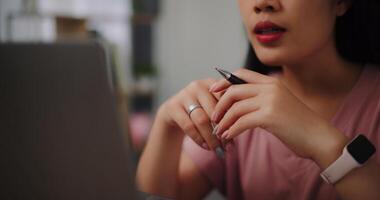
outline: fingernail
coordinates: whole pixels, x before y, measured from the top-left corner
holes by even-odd
[[[212,85],[211,86],[209,90],[209,92],[213,92],[216,86],[216,83],[215,83]]]
[[[217,122],[216,121],[218,117],[218,113],[216,112],[215,111],[212,115],[211,119],[213,122]]]
[[[229,134],[228,135],[228,130],[226,130],[221,136],[221,138],[226,139],[227,139],[227,138]]]
[[[218,125],[215,125],[213,128],[213,130],[212,135],[216,135],[217,137],[217,134],[216,134],[218,130]]]
[[[215,131],[215,135],[220,137],[221,135],[221,130],[219,124],[218,125]]]
[[[209,148],[207,144],[205,143],[203,143],[202,146],[203,148],[209,150]]]
[[[212,122],[211,121],[211,125],[214,130],[217,125],[216,123]]]
[[[217,147],[215,150],[215,152],[218,158],[224,158],[225,156],[223,149],[221,147]]]

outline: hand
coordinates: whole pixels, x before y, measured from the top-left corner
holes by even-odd
[[[156,119],[166,127],[168,131],[173,132],[173,134],[181,134],[185,133],[200,146],[207,150],[214,149],[219,146],[220,146],[219,141],[212,133],[212,129],[210,117],[214,111],[217,101],[220,96],[218,93],[210,93],[209,90],[211,85],[217,81],[213,79],[208,79],[206,80],[202,80],[194,81],[175,95],[161,105],[157,114]],[[193,104],[197,104],[203,107],[194,110],[189,117],[188,111],[188,107]]]
[[[218,124],[218,129],[216,133],[220,138],[230,140],[248,129],[253,129],[259,127],[264,129],[273,134],[292,150],[300,156],[309,158],[314,156],[321,147],[320,146],[330,140],[332,131],[325,131],[331,128],[327,121],[321,118],[304,104],[296,97],[276,78],[264,75],[244,69],[242,69],[234,73],[239,77],[248,82],[247,84],[237,85],[232,85],[227,81],[223,79],[214,84],[209,91],[214,92],[224,92],[216,106],[211,120]]]

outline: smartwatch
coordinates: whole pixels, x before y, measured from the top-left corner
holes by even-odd
[[[335,161],[319,175],[329,184],[334,184],[342,178],[348,173],[354,169],[361,166],[375,153],[376,149],[372,143],[363,135],[360,134],[356,137],[344,147],[343,152],[339,158]]]

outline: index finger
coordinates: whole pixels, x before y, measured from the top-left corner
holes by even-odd
[[[236,76],[242,79],[248,83],[269,83],[273,82],[273,78],[269,76],[258,73],[247,69],[242,68],[232,73]],[[209,91],[215,93],[215,92],[219,92],[226,89],[227,88],[231,85],[233,84],[229,82],[229,81],[223,78],[218,81],[211,86]]]

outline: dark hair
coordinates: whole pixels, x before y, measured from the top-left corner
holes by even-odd
[[[339,54],[346,60],[357,63],[365,63],[380,64],[380,16],[378,13],[380,8],[380,4],[379,0],[351,0],[351,5],[348,11],[342,16],[337,18],[335,28],[336,47]],[[263,74],[267,74],[273,71],[280,69],[279,67],[270,67],[260,62],[255,53],[251,45],[249,45],[248,53],[245,64],[246,68]]]

